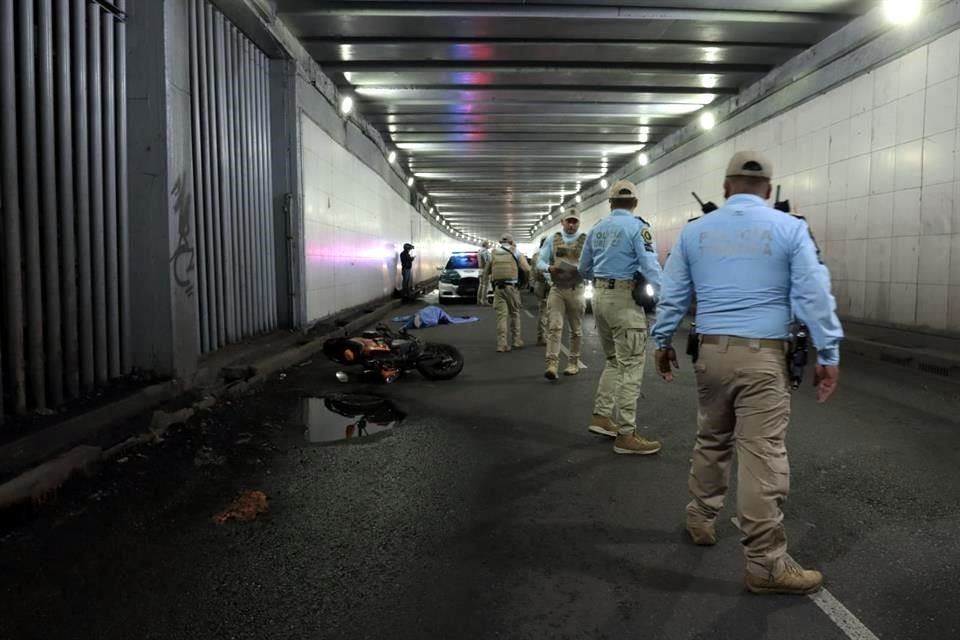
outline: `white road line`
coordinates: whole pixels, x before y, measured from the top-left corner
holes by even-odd
[[[831,593],[824,587],[818,592],[807,596],[852,640],[880,640],[877,636],[868,628]],[[732,517],[731,522],[739,529],[739,523],[737,517]],[[793,559],[787,554],[787,558]]]
[[[526,315],[532,319],[536,319],[536,316],[528,310],[524,308],[523,311]]]
[[[852,640],[879,640],[877,636],[868,629],[863,623],[825,588],[809,596],[840,629]]]

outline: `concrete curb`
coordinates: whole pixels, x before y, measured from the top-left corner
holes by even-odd
[[[262,359],[254,365],[256,373],[246,380],[225,383],[214,387],[185,386],[177,380],[149,387],[131,396],[24,437],[0,448],[0,473],[5,469],[19,475],[0,485],[0,511],[28,500],[40,503],[76,474],[86,471],[97,464],[119,457],[133,449],[159,439],[173,425],[184,423],[199,411],[211,408],[221,399],[241,396],[262,383],[272,374],[306,360],[321,350],[326,339],[343,336],[363,329],[401,305],[400,300],[391,300],[333,332],[314,338],[308,343]],[[203,389],[206,398],[176,412],[154,411],[148,431],[131,437],[109,448],[84,444],[84,440],[104,430],[195,389]]]
[[[960,383],[960,356],[947,352],[931,353],[855,337],[845,337],[841,344],[841,355],[850,354],[899,366],[937,376],[951,382]]]

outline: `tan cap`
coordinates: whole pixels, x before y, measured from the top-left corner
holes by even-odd
[[[728,165],[726,173],[727,177],[740,176],[766,178],[768,180],[772,178],[772,165],[765,157],[758,153],[751,151],[739,151],[731,159]]]
[[[561,219],[563,222],[570,219],[574,219],[580,222],[580,216],[578,211],[574,208],[569,208],[563,215]]]
[[[500,240],[501,243],[508,243],[513,244],[514,241],[512,235],[508,233],[505,233],[501,235]]]
[[[636,186],[632,182],[625,180],[618,180],[609,190],[609,199],[620,198],[633,198],[639,200]]]

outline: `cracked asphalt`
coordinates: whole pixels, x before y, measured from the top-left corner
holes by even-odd
[[[258,392],[203,412],[165,438],[70,484],[28,518],[5,519],[0,531],[0,639],[68,639],[599,638],[834,640],[848,637],[807,597],[747,595],[742,588],[743,563],[731,503],[719,528],[720,544],[707,550],[687,543],[683,529],[687,466],[695,432],[695,392],[688,360],[671,386],[656,378],[649,359],[639,414],[646,432],[661,439],[665,448],[655,457],[613,455],[610,442],[585,432],[602,360],[591,318],[586,321],[585,368],[578,377],[546,382],[533,321],[523,315],[526,349],[496,354],[492,309],[464,305],[450,311],[481,316],[479,323],[422,330],[424,338],[458,345],[468,364],[454,382],[431,382],[412,374],[391,385],[339,384],[323,355],[273,378]],[[960,388],[914,372],[851,357],[843,362],[840,390],[830,403],[817,406],[809,384],[796,393],[788,441],[793,480],[786,518],[792,556],[824,571],[828,590],[879,638],[926,640],[960,638],[958,526],[960,507]],[[301,405],[305,398],[346,391],[381,394],[408,415],[396,429],[370,439],[320,446],[307,442]],[[265,492],[270,509],[251,521],[214,524],[214,517],[245,489]]]

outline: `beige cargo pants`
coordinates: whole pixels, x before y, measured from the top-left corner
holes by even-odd
[[[604,350],[606,361],[597,390],[593,413],[610,419],[619,433],[630,433],[636,429],[636,407],[643,379],[647,333],[646,318],[642,308],[636,305],[631,294],[633,284],[629,283],[614,289],[594,288],[593,311],[599,336]]]
[[[549,317],[548,312],[549,291],[553,288],[549,285],[543,282],[537,289],[538,310],[537,325],[537,343],[545,343],[547,338]],[[541,296],[539,287],[542,286],[543,292]]]
[[[790,399],[785,364],[785,346],[756,341],[720,337],[721,344],[702,344],[695,368],[699,395],[698,420],[699,430],[693,454],[688,484],[691,500],[686,509],[692,522],[712,522],[723,506],[729,478],[729,467],[735,448],[738,462],[737,512],[740,525],[748,572],[763,577],[780,576],[787,547],[781,507],[789,492],[789,466],[785,442],[785,435],[790,415]]]
[[[564,323],[568,326],[570,335],[569,362],[573,364],[578,364],[581,351],[582,335],[582,323],[585,310],[584,285],[565,289],[553,286],[548,297],[547,311],[548,315],[548,328],[546,352],[546,366],[558,365],[560,349]]]
[[[505,350],[511,347],[523,346],[521,338],[521,325],[520,320],[521,298],[519,290],[516,285],[506,285],[502,287],[495,286],[494,293],[494,307],[497,317],[497,348]]]
[[[477,294],[477,305],[487,305],[487,291],[490,284],[490,277],[482,273],[481,272]]]

